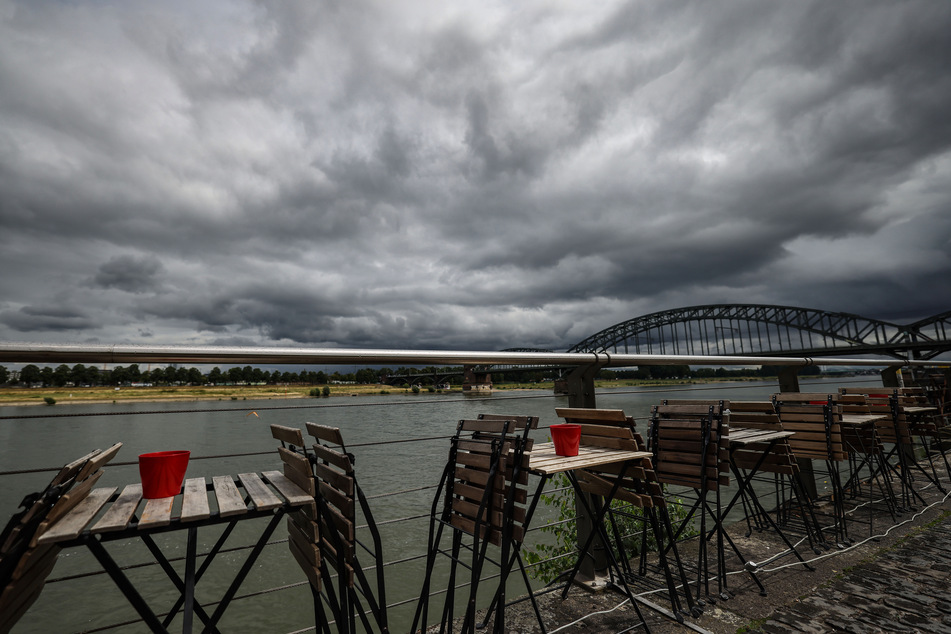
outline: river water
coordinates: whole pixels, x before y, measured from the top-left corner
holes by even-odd
[[[368,496],[382,535],[385,562],[399,561],[423,554],[434,489],[447,458],[448,440],[457,421],[484,413],[538,415],[541,428],[560,421],[553,411],[568,401],[541,389],[463,397],[457,394],[380,395],[314,400],[219,401],[68,405],[0,408],[0,473],[60,466],[95,448],[105,448],[120,440],[124,446],[96,486],[118,486],[139,480],[135,460],[139,453],[183,448],[192,451],[187,478],[277,469],[280,464],[267,426],[273,423],[302,428],[307,421],[340,427],[354,459],[359,482]],[[41,597],[13,631],[18,632],[78,632],[136,619],[136,615],[109,578],[102,574],[47,584]],[[310,591],[304,584],[234,602],[223,619],[221,631],[262,632],[294,632],[314,625]],[[778,390],[772,381],[686,385],[677,387],[599,389],[597,396],[598,407],[621,409],[638,419],[638,428],[645,430],[650,406],[665,398],[716,398],[762,401]],[[424,561],[417,559],[387,567],[387,603],[408,602],[389,611],[393,632],[407,631],[424,573]],[[282,542],[267,547],[238,594],[249,594],[302,582],[304,577]],[[25,493],[42,489],[52,473],[5,474],[0,489],[0,521],[7,522]],[[246,553],[221,553],[198,586],[197,599],[205,604],[218,600]],[[167,609],[178,595],[157,565],[126,572],[158,610]],[[88,550],[63,551],[50,579],[57,579],[99,570]],[[140,541],[110,543],[108,550],[122,567],[153,560]],[[265,525],[258,521],[242,522],[228,544],[249,544]],[[868,379],[850,382],[823,380],[803,382],[802,391],[828,391],[844,385],[868,385]],[[162,544],[169,557],[184,555],[184,534],[163,536]],[[199,552],[210,548],[218,534],[215,528],[201,530]],[[267,454],[203,460],[199,457],[261,452]],[[109,631],[138,632],[145,630],[140,623]],[[272,542],[287,537],[283,527],[278,527]],[[532,525],[544,523],[547,514],[541,509]],[[526,544],[546,536],[534,530]],[[441,575],[437,570],[432,588],[440,588]],[[542,429],[535,434],[540,442],[548,439]],[[520,594],[516,579],[510,592]]]

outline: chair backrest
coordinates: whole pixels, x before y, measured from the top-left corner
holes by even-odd
[[[721,486],[729,486],[729,401],[718,401],[716,405],[709,405],[698,402],[686,404],[664,404],[652,406],[648,446],[654,457],[653,465],[658,479],[661,483],[686,486],[703,491],[715,491]]]
[[[287,513],[288,548],[314,588],[319,592],[321,588],[320,568],[321,564],[320,531],[316,504]],[[284,467],[284,475],[303,490],[313,497],[316,493],[316,486],[309,457],[306,448],[301,429],[273,424],[270,427],[273,438],[282,441],[279,451]]]
[[[847,458],[842,434],[841,417],[841,408],[835,404],[835,396],[827,393],[802,393],[785,392],[772,395],[772,400],[785,430],[796,432],[789,441],[795,455],[799,458],[842,461]]]
[[[799,467],[787,437],[772,443],[751,443],[735,449],[732,458],[735,465],[741,469],[751,469],[758,466],[758,471],[790,475],[799,473]],[[753,429],[767,431],[785,431],[772,401],[742,401],[730,400],[729,405],[729,425],[731,430],[744,429]],[[665,403],[673,405],[695,403],[701,403],[707,405],[717,405],[719,401],[703,401],[669,400]],[[768,450],[768,455],[762,456]]]
[[[640,434],[636,432],[634,419],[618,409],[570,408],[556,408],[556,414],[567,422],[581,425],[581,445],[638,451],[646,451],[646,444]],[[624,478],[615,493],[615,498],[642,508],[664,505],[663,492],[653,470],[651,459],[643,459],[639,465],[624,467]],[[576,471],[581,488],[586,492],[603,496],[610,494],[622,469],[621,464],[613,463],[598,468]]]
[[[637,433],[633,417],[625,415],[624,410],[612,409],[574,408],[556,408],[556,415],[564,419],[566,423],[581,424],[581,433],[580,444],[603,447],[628,449],[633,451],[646,450],[646,445],[642,436]]]
[[[877,431],[882,442],[905,444],[910,445],[912,441],[907,420],[896,388],[856,387],[843,387],[838,390],[842,397],[860,395],[865,396],[865,404],[869,414],[879,414],[889,417],[884,421],[876,425]],[[848,411],[843,406],[843,412]]]
[[[322,518],[321,528],[323,536],[324,553],[327,561],[351,587],[354,583],[354,574],[356,565],[356,510],[358,503],[358,487],[354,471],[354,460],[352,454],[348,453],[339,428],[307,422],[306,426],[308,433],[318,441],[311,446],[315,457],[314,471],[318,494],[325,504],[328,519]]]
[[[60,547],[55,544],[38,544],[39,538],[87,497],[92,488],[103,474],[102,467],[117,454],[123,443],[117,443],[106,450],[96,450],[65,465],[43,491],[27,495],[21,503],[22,510],[12,517],[0,535],[0,632],[7,633],[36,600],[55,564]]]
[[[505,531],[511,528],[511,540],[520,543],[524,538],[524,524],[526,512],[522,505],[527,502],[528,456],[522,445],[530,429],[537,427],[537,417],[524,417],[484,415],[478,419],[460,420],[451,442],[445,497],[441,520],[460,530],[501,546]]]

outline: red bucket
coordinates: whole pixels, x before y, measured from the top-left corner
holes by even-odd
[[[556,454],[562,456],[577,456],[579,452],[579,448],[581,431],[581,426],[577,424],[556,424],[549,427],[554,445]]]
[[[143,491],[143,497],[147,499],[163,498],[175,496],[180,492],[190,456],[190,451],[179,450],[181,451],[167,451],[147,453],[139,455],[139,468]]]

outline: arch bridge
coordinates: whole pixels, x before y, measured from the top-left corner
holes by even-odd
[[[929,360],[951,349],[951,310],[907,325],[862,317],[854,314],[775,305],[728,304],[695,306],[657,312],[627,320],[598,332],[569,348],[567,352],[609,352],[629,354],[699,355],[811,356],[883,354],[896,358]]]

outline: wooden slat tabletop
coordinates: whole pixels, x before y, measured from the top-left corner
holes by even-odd
[[[205,519],[210,516],[210,509],[205,478],[192,478],[186,480],[184,484],[181,516],[182,522],[190,522]]]
[[[38,538],[37,543],[42,544],[63,541],[77,537],[83,529],[93,518],[116,490],[116,487],[94,489],[77,506]]]
[[[771,442],[778,439],[787,438],[792,436],[796,433],[792,431],[787,431],[747,428],[731,428],[728,438],[731,444],[740,446],[749,444]]]
[[[300,506],[314,502],[314,497],[289,480],[284,474],[278,471],[268,471],[262,473],[262,476],[272,485],[287,499],[289,505],[294,506]]]
[[[652,454],[646,451],[635,451],[583,445],[579,446],[579,455],[570,457],[556,455],[554,448],[554,444],[552,442],[536,444],[529,453],[529,470],[542,475],[547,475],[608,464],[646,458],[650,458]]]
[[[174,501],[174,496],[171,497],[148,499],[144,510],[138,524],[138,529],[141,530],[156,527],[167,526],[171,521],[171,514]]]
[[[126,485],[117,496],[117,487],[106,487],[94,489],[80,502],[49,527],[37,541],[44,544],[68,541],[76,538],[85,530],[92,534],[109,533],[132,529],[142,531],[167,526],[177,519],[184,523],[206,520],[211,517],[211,501],[216,500],[221,517],[239,516],[252,510],[267,511],[286,505],[295,508],[314,503],[314,498],[278,471],[269,471],[261,474],[247,473],[237,475],[242,487],[251,499],[250,509],[233,476],[216,476],[212,478],[212,486],[208,488],[205,477],[191,478],[184,482],[180,518],[173,517],[175,496],[158,499],[147,499],[140,518],[135,523],[135,515],[142,502],[142,486],[138,483]]]
[[[111,532],[125,529],[129,525],[142,498],[142,485],[137,483],[127,485],[116,500],[112,504],[104,515],[91,529],[93,533]]]
[[[888,416],[880,414],[856,414],[844,413],[842,416],[841,422],[846,425],[861,426],[880,421],[886,420]]]
[[[214,476],[212,479],[214,491],[217,498],[220,517],[226,517],[246,513],[248,509],[246,503],[238,490],[233,478],[230,476]]]
[[[268,510],[282,506],[281,500],[273,493],[270,490],[257,474],[251,473],[237,474],[240,481],[251,498],[252,502],[257,510]]]

